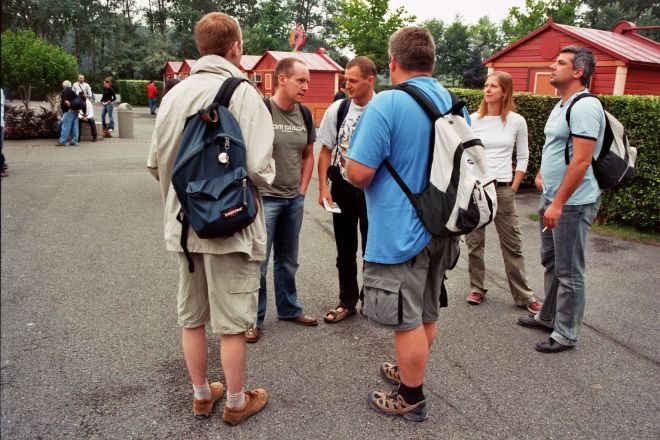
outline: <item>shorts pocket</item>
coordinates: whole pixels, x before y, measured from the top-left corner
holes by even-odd
[[[402,312],[400,296],[401,281],[371,274],[363,274],[364,293],[364,297],[366,313],[370,319],[381,324],[388,325],[400,325],[402,320]]]
[[[260,280],[258,276],[251,276],[253,277],[239,279],[235,278],[229,280],[229,288],[231,308],[237,315],[236,318],[247,321],[254,321],[257,312],[258,292],[260,285]]]

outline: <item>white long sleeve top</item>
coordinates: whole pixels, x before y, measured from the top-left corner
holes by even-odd
[[[512,182],[512,160],[514,147],[516,151],[516,171],[526,172],[529,158],[528,139],[528,129],[525,119],[520,115],[514,112],[509,112],[506,118],[506,123],[503,123],[500,116],[485,116],[481,119],[476,112],[471,115],[472,128],[484,145],[487,165],[489,169],[498,182]]]
[[[93,105],[92,103],[89,99],[85,101],[86,107],[86,108],[85,112],[79,112],[79,118],[81,119],[84,117],[88,117],[86,118],[90,119],[94,117]]]

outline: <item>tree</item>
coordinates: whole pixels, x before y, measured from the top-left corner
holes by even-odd
[[[517,7],[512,7],[509,11],[509,15],[502,21],[502,30],[504,34],[505,40],[509,43],[516,41],[546,23],[549,16],[553,16],[553,21],[563,24],[571,25],[575,24],[578,17],[577,11],[583,0],[526,0],[524,11]]]
[[[27,110],[33,88],[47,92],[53,92],[60,89],[61,82],[65,79],[74,79],[77,73],[77,65],[75,57],[65,52],[62,48],[49,44],[30,30],[24,30],[16,32],[9,30],[2,33],[1,42],[2,84],[17,90]]]
[[[339,32],[337,43],[340,47],[345,45],[357,55],[367,56],[372,59],[380,72],[387,72],[388,60],[387,48],[390,35],[397,30],[407,24],[414,22],[417,18],[413,15],[408,15],[404,7],[400,7],[389,13],[389,0],[340,0],[339,4],[342,14],[335,16],[333,20],[337,25]]]
[[[583,0],[583,4],[587,7],[587,11],[583,15],[583,24],[587,27],[604,30],[611,30],[614,25],[618,22],[624,20],[634,22],[637,26],[654,25],[660,24],[660,3],[656,0]],[[660,31],[656,30],[650,30],[648,31],[642,31],[642,35],[656,40],[660,40]]]
[[[277,50],[286,51],[291,50],[288,41],[289,32],[293,27],[292,14],[290,10],[278,0],[266,0],[262,5],[258,21],[253,27],[244,29],[243,33],[244,47],[244,53],[252,53],[261,54],[266,50]]]
[[[440,64],[439,69],[440,73],[445,76],[454,86],[462,83],[464,73],[470,64],[470,57],[471,51],[469,33],[469,29],[467,25],[463,24],[460,17],[456,16],[455,20],[445,31],[440,44],[439,55],[439,60]]]
[[[433,74],[435,76],[439,76],[441,73],[440,68],[441,62],[442,47],[445,29],[445,23],[441,20],[435,19],[431,19],[421,23],[421,26],[427,28],[431,34],[435,42],[436,46],[436,61]]]

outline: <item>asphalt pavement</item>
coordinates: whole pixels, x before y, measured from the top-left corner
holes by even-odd
[[[370,390],[392,388],[378,376],[379,364],[393,360],[392,336],[357,314],[343,323],[307,328],[276,320],[270,279],[269,306],[262,340],[248,347],[247,387],[266,387],[271,398],[263,412],[232,428],[221,422],[222,400],[210,420],[198,421],[191,415],[191,389],[181,350],[175,303],[178,274],[175,257],[164,249],[160,190],[145,167],[153,121],[146,108],[135,108],[134,138],[111,138],[98,143],[82,142],[78,147],[54,147],[55,140],[5,141],[10,176],[1,180],[1,435],[3,439],[264,439],[335,438],[339,439],[402,438],[437,439],[656,439],[660,430],[660,332],[657,305],[659,247],[590,234],[588,244],[587,310],[578,348],[558,354],[540,354],[533,345],[548,334],[515,325],[523,311],[515,307],[508,289],[494,227],[488,228],[486,256],[488,295],[479,307],[465,302],[469,288],[465,244],[457,267],[448,274],[449,307],[442,310],[438,337],[429,361],[425,387],[431,410],[429,419],[419,424],[377,414],[367,407],[366,398]],[[315,171],[305,205],[298,277],[299,298],[307,313],[320,317],[337,302],[337,281],[331,215],[318,206],[318,184]],[[538,194],[530,192],[517,196],[527,269],[530,285],[543,297],[538,225],[528,217],[536,212]],[[210,339],[209,380],[224,380],[217,341]]]

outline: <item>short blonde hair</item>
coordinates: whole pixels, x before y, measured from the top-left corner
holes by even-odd
[[[226,14],[218,12],[214,12],[206,15],[199,20],[195,26],[195,38],[197,49],[202,56],[215,54],[213,55],[225,56],[234,42],[241,44],[241,30],[236,20]]]

